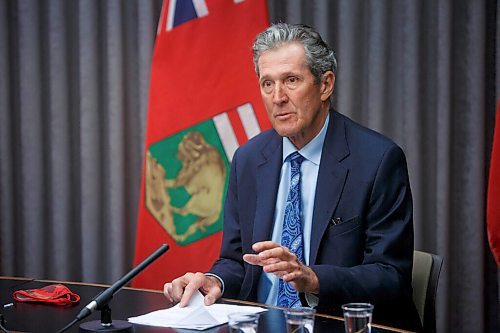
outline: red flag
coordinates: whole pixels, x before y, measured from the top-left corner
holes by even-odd
[[[135,263],[139,262],[165,241],[170,245],[170,251],[135,279],[133,286],[161,290],[164,283],[189,271],[207,271],[218,256],[222,236],[223,206],[231,159],[236,148],[247,140],[270,126],[261,98],[256,75],[253,69],[251,46],[256,35],[268,26],[266,0],[164,0],[152,63],[149,104],[143,172],[137,232]]]
[[[490,247],[495,258],[497,264],[500,268],[500,110],[500,102],[499,100],[497,107],[495,128],[493,140],[493,145],[491,157],[488,189],[487,202],[487,218],[488,236]]]

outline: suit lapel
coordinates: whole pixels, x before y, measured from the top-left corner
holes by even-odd
[[[279,185],[282,162],[282,139],[276,132],[270,141],[262,150],[261,160],[258,163],[256,174],[257,188],[256,199],[256,208],[253,226],[253,233],[252,244],[271,239],[272,235],[275,208],[277,193]],[[254,297],[257,297],[257,291],[260,275],[263,269],[259,266],[254,266],[250,265],[251,282],[251,286],[243,297],[245,299],[249,297],[251,293],[255,293]]]
[[[262,161],[259,163],[257,171],[257,197],[253,236],[253,243],[271,239],[277,193],[279,185],[280,175],[282,164],[282,138],[276,134],[270,142],[266,145],[262,151]]]
[[[349,155],[349,151],[346,137],[345,120],[334,110],[331,115],[327,133],[325,139],[319,171],[315,197],[311,238],[309,264],[314,264],[316,260],[321,239],[339,202],[348,173],[348,169],[341,165],[341,161]]]

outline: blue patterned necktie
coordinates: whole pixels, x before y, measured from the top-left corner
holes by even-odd
[[[283,228],[282,232],[281,245],[290,249],[303,264],[304,260],[303,237],[302,231],[301,212],[301,181],[300,168],[304,157],[297,152],[290,155],[291,173],[290,187],[285,208],[283,223]],[[290,308],[302,306],[297,291],[288,283],[279,278],[279,288],[277,305]]]

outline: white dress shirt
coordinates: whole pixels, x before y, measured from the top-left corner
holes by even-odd
[[[303,239],[305,265],[309,264],[310,245],[315,194],[318,175],[322,151],[330,116],[328,115],[324,125],[316,137],[305,146],[298,151],[304,158],[301,167],[301,189],[302,211]],[[289,155],[298,150],[287,137],[283,137],[283,161],[277,198],[274,217],[274,225],[272,235],[272,241],[280,244],[283,224],[284,212],[290,185],[290,178],[291,168],[289,160]],[[278,277],[273,274],[263,272],[260,279],[258,289],[258,301],[262,303],[273,305],[277,304],[278,291],[279,287]],[[312,305],[317,302],[312,295],[306,294],[309,304]]]

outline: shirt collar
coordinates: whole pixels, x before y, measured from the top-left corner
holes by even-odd
[[[297,151],[306,159],[310,161],[316,165],[320,164],[322,150],[329,122],[330,114],[328,114],[324,124],[322,128],[318,134],[305,146],[301,149],[299,151],[287,137],[283,137],[283,164],[289,155],[296,151]]]

